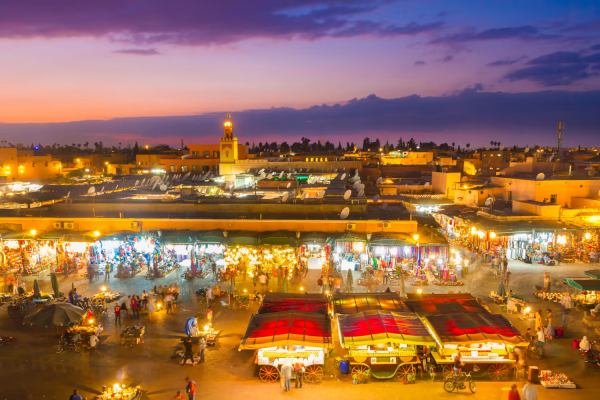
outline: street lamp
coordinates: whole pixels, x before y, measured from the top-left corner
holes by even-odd
[[[496,238],[496,236],[497,236],[495,232],[493,232],[493,231],[489,233],[489,237],[492,239]]]
[[[585,239],[588,240],[591,238],[591,235],[588,231],[585,235]]]
[[[35,229],[32,229],[30,232],[31,235],[34,236],[38,233],[37,232]]]
[[[96,231],[93,232],[93,234],[95,237],[99,237],[100,236],[100,232],[96,230]]]
[[[419,237],[419,236],[420,235],[417,234],[413,235],[413,238],[415,242],[418,241]]]

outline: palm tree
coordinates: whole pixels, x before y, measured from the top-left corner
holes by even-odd
[[[495,142],[494,141],[490,141],[490,145],[493,146]]]
[[[452,146],[454,149],[455,145],[455,142],[452,142]]]
[[[470,143],[467,143],[466,146],[468,150],[470,147]]]

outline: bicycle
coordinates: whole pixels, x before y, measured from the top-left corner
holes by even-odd
[[[476,393],[476,383],[472,380],[471,373],[466,373],[462,372],[458,377],[453,375],[447,377],[444,382],[444,388],[447,392],[451,392],[455,390],[464,389],[466,388],[466,383],[468,382],[469,389],[472,393]]]

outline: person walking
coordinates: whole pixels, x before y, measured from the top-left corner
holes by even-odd
[[[132,318],[139,318],[138,302],[135,295],[134,295],[131,300],[132,316]]]
[[[537,400],[538,396],[538,390],[536,386],[534,385],[530,385],[529,383],[525,383],[525,384],[522,390],[524,400]]]
[[[304,364],[300,362],[296,362],[294,365],[294,370],[296,374],[295,384],[295,388],[302,388],[305,368],[304,370]]]
[[[192,340],[191,335],[187,335],[189,336],[184,340],[183,344],[185,352],[184,353],[184,357],[183,361],[182,366],[186,365],[188,358],[191,362],[192,366],[195,366],[194,359],[193,360]]]
[[[79,395],[78,390],[75,389],[73,393],[69,398],[69,400],[86,400]]]
[[[141,305],[145,306],[147,303],[148,295],[146,291],[147,290],[143,290],[143,292],[141,296],[142,303]]]
[[[290,391],[291,387],[291,379],[293,368],[290,362],[291,361],[286,361],[286,363],[282,366],[281,371],[281,378],[283,381],[283,386],[284,392]]]
[[[547,270],[544,273],[544,288],[547,292],[549,290],[551,282],[551,278],[550,275]]]
[[[154,298],[150,297],[148,300],[146,307],[148,311],[149,319],[151,322],[155,321],[156,317],[155,316],[155,307]]]
[[[173,289],[173,294],[175,302],[177,302],[179,297],[180,291],[179,287],[176,283]]]
[[[162,296],[163,302],[165,297],[168,293],[169,295],[169,290],[166,285],[165,285],[162,290]]]
[[[163,299],[162,295],[163,291],[162,285],[159,285],[158,289],[155,290],[155,292],[159,301]]]
[[[206,341],[204,337],[200,337],[199,341],[200,357],[200,361],[198,362],[203,363],[204,361],[204,354],[206,346]]]
[[[520,400],[520,396],[516,384],[512,384],[511,389],[509,392],[508,396],[508,400]]]
[[[508,270],[506,270],[504,278],[505,286],[507,289],[509,286],[510,277],[512,274],[512,272]]]
[[[127,299],[124,302],[126,313],[127,318],[129,319],[133,317],[132,314],[132,302],[130,294]]]
[[[106,263],[104,268],[105,282],[110,280],[110,264]]]
[[[258,281],[260,286],[260,290],[263,294],[266,292],[267,282],[267,277],[265,273],[263,272],[261,272],[259,276]]]
[[[503,270],[503,272],[505,275],[508,269],[508,263],[509,263],[508,259],[505,254],[502,260]]]
[[[537,332],[539,328],[540,330],[542,327],[542,311],[540,308],[536,313],[534,319],[535,317],[535,331]]]
[[[121,307],[116,303],[114,308],[115,318],[115,325],[120,324],[121,324]]]
[[[196,388],[196,383],[188,377],[186,377],[185,380],[187,383],[186,390],[187,395],[188,393],[188,400],[195,400]]]
[[[174,299],[172,295],[169,293],[165,296],[166,310],[166,314],[171,314],[172,312],[172,303]]]

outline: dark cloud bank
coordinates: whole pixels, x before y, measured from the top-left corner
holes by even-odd
[[[306,109],[275,108],[234,112],[235,132],[241,142],[298,141],[303,136],[321,140],[362,142],[364,135],[396,142],[399,137],[414,136],[418,141],[455,142],[482,146],[493,139],[506,145],[519,144],[555,145],[555,129],[557,121],[567,122],[565,143],[600,146],[600,91],[575,92],[563,91],[548,91],[525,93],[483,92],[480,84],[472,88],[439,97],[423,97],[415,95],[393,99],[383,99],[373,95],[344,104],[314,106]],[[182,138],[187,142],[215,142],[222,133],[221,128],[225,112],[190,116],[121,118],[103,121],[81,121],[61,123],[21,124],[0,124],[0,128],[8,141],[30,143],[100,141],[113,144],[120,142],[177,143]]]

